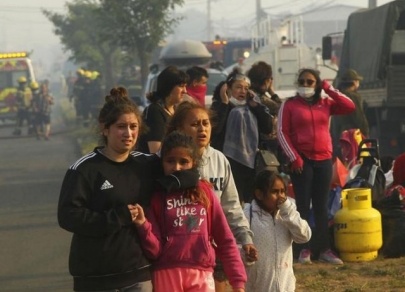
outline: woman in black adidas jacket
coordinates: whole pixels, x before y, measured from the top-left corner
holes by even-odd
[[[74,291],[98,291],[115,290],[133,292],[137,291],[152,292],[150,264],[143,254],[136,229],[132,221],[131,206],[137,204],[145,205],[148,195],[151,190],[153,180],[152,171],[157,172],[158,158],[153,155],[147,155],[132,151],[137,139],[141,120],[137,107],[127,96],[126,88],[113,88],[100,112],[98,120],[100,124],[100,128],[105,146],[96,148],[90,153],[77,160],[68,170],[65,176],[61,190],[58,209],[58,221],[60,226],[73,234],[70,252],[69,266],[70,272],[74,278]]]

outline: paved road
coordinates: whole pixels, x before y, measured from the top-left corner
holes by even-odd
[[[0,127],[0,291],[4,292],[9,291],[72,291],[72,280],[68,272],[68,257],[71,234],[61,229],[57,224],[56,213],[60,187],[66,170],[80,156],[77,144],[74,138],[66,132],[67,128],[64,124],[56,104],[52,118],[53,133],[62,132],[51,137],[50,141],[38,140],[34,137],[23,136],[19,138],[10,137],[13,127]]]

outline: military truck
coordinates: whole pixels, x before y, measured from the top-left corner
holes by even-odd
[[[379,139],[381,155],[395,156],[405,151],[405,0],[397,0],[378,7],[356,11],[349,16],[343,42],[338,73],[334,84],[339,84],[339,79],[349,68],[357,71],[363,78],[358,91],[365,103],[365,112],[370,125],[370,137]],[[333,37],[328,36],[323,39],[323,59],[330,59],[333,55],[331,51]]]

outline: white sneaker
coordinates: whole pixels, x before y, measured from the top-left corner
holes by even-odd
[[[302,249],[300,252],[299,259],[298,257],[298,262],[302,264],[312,264],[311,259],[311,253],[309,249]]]
[[[319,262],[320,261],[336,265],[343,265],[343,261],[331,250],[329,249],[320,254],[319,258]]]

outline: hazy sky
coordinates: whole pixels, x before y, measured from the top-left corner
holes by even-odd
[[[52,33],[52,26],[49,21],[45,18],[41,12],[41,8],[45,8],[57,12],[64,13],[66,0],[0,0],[0,51],[23,50],[34,51],[33,59],[42,62],[47,65],[57,60],[61,60],[67,57],[62,52],[59,43],[59,39]],[[214,22],[224,20],[229,21],[236,24],[245,21],[251,21],[255,14],[256,4],[256,0],[211,0],[211,14]],[[305,10],[308,5],[337,4],[342,4],[354,6],[365,7],[368,5],[368,0],[261,0],[262,7],[269,13],[274,14],[288,12],[296,13],[300,11]],[[207,6],[207,0],[185,0],[184,6],[178,9],[178,12],[184,12],[188,9],[195,9],[202,12],[206,12]],[[386,0],[377,0],[377,4],[381,5],[391,1]]]

